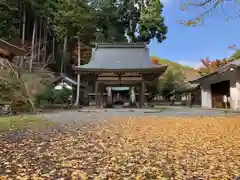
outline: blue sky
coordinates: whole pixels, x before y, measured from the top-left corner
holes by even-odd
[[[156,41],[151,42],[149,46],[151,55],[155,55],[173,61],[186,65],[194,67],[199,67],[201,63],[200,64],[200,59],[208,57],[211,59],[230,57],[229,56],[235,52],[227,47],[234,44],[239,47],[240,43],[240,18],[233,18],[227,21],[224,17],[224,13],[220,10],[215,10],[211,16],[206,17],[204,24],[197,27],[187,27],[183,25],[177,23],[177,20],[189,19],[190,17],[194,17],[199,14],[200,10],[194,9],[187,12],[181,11],[179,5],[179,0],[165,0],[164,5],[164,10],[163,14],[165,18],[165,23],[168,27],[167,39],[159,45]],[[231,5],[226,6],[224,11],[230,12],[234,12],[236,9]],[[233,16],[234,14],[228,14]]]

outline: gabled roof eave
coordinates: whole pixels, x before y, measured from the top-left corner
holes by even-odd
[[[224,73],[232,68],[235,68],[240,66],[240,65],[230,64],[228,64],[224,67],[220,68],[216,71],[205,76],[199,78],[195,80],[189,81],[189,83],[194,84],[200,84],[206,79],[214,75],[216,75]]]
[[[62,74],[58,77],[58,78],[53,81],[52,84],[56,84],[55,83],[62,80],[63,81],[74,86],[77,86],[77,82],[74,80]],[[80,87],[85,89],[87,87],[85,85],[81,84],[80,83]]]
[[[73,70],[76,72],[105,72],[160,72],[164,71],[165,72],[168,66],[167,65],[164,65],[160,66],[145,68],[138,68],[132,69],[128,68],[122,69],[113,69],[97,68],[91,68],[85,67],[73,66]]]

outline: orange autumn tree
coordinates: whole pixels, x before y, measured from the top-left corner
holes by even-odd
[[[199,68],[198,73],[202,76],[204,76],[214,72],[217,68],[222,66],[228,63],[228,60],[225,58],[221,60],[218,59],[214,60],[210,60],[208,57],[204,59],[201,59],[202,66],[203,67]]]
[[[154,56],[152,57],[151,58],[151,62],[154,64],[159,64],[159,58],[158,58]]]

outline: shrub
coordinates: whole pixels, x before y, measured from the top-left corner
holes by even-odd
[[[36,106],[40,106],[43,101],[44,103],[44,105],[51,103],[52,104],[60,104],[64,103],[68,99],[72,92],[72,91],[64,87],[60,90],[55,90],[53,85],[48,85],[43,91],[36,96],[35,100]]]

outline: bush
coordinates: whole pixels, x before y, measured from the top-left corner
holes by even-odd
[[[35,103],[38,108],[40,106],[42,101],[44,101],[44,104],[48,104],[49,102],[53,103],[54,95],[54,87],[51,85],[47,85],[45,89],[43,91],[36,95],[35,99]]]
[[[54,90],[54,97],[53,95],[54,99],[54,103],[61,104],[65,102],[66,102],[66,101],[69,97],[71,95],[72,91],[66,88],[61,89],[63,90]]]
[[[41,102],[44,102],[44,105],[51,103],[52,104],[61,104],[67,101],[67,100],[72,93],[72,91],[64,87],[62,90],[55,90],[53,85],[48,85],[41,93],[37,95],[35,99],[36,101],[36,106],[38,106],[38,108],[41,104]]]

